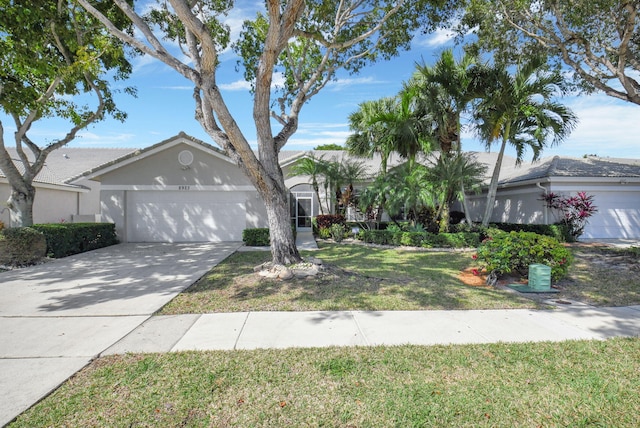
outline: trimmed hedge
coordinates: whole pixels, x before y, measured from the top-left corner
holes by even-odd
[[[249,228],[243,230],[242,236],[243,244],[246,246],[270,246],[270,236],[268,228]],[[297,235],[297,230],[292,224],[292,230],[294,238],[295,239]]]
[[[386,230],[364,230],[359,233],[358,238],[364,242],[383,245],[396,245],[413,246],[429,248],[458,248],[477,247],[480,242],[480,234],[472,232],[444,233],[435,234],[428,232],[410,232]]]
[[[30,227],[22,227],[18,228],[10,228],[0,229],[0,264],[4,265],[19,266],[25,266],[37,263],[46,256],[46,250],[47,246],[45,238],[43,234]]]
[[[114,223],[59,223],[57,224],[41,224],[33,225],[32,228],[44,234],[47,244],[47,256],[55,258],[60,258],[116,244],[118,243]]]
[[[245,246],[270,246],[270,236],[268,228],[251,228],[249,229],[244,229],[242,235],[242,239]]]
[[[506,232],[529,232],[552,237],[561,242],[571,242],[575,241],[570,232],[569,227],[563,224],[553,224],[549,225],[539,224],[526,224],[504,223],[493,223],[489,226],[494,227]]]

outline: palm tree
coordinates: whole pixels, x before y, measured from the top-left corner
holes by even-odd
[[[416,70],[409,84],[416,87],[419,93],[418,110],[423,117],[432,140],[439,149],[441,158],[450,157],[454,152],[460,154],[462,149],[461,138],[461,119],[464,113],[468,111],[472,101],[481,96],[484,85],[482,81],[484,66],[478,63],[475,56],[466,54],[457,62],[452,50],[445,50],[433,66],[429,66],[425,64],[417,65]],[[462,176],[458,185],[467,222],[471,224],[470,212],[467,206],[464,181]],[[443,222],[443,228],[448,228],[448,217]]]
[[[434,192],[438,200],[438,210],[435,218],[440,218],[440,232],[444,233],[449,231],[449,213],[451,203],[456,199],[460,200],[464,198],[464,188],[477,188],[480,184],[486,172],[487,167],[474,159],[468,154],[455,152],[447,156],[441,156],[428,167],[426,180],[430,181]]]
[[[409,84],[418,90],[418,109],[423,116],[432,137],[439,149],[442,156],[448,156],[453,150],[461,152],[461,116],[467,110],[471,101],[479,96],[476,74],[477,66],[475,57],[467,54],[462,57],[460,61],[456,62],[452,50],[444,50],[435,64],[431,67],[425,64],[417,65],[416,70]]]
[[[322,176],[327,167],[323,157],[316,158],[312,152],[309,155],[296,162],[291,168],[289,175],[292,176],[309,176],[311,183],[320,207],[320,213],[324,215],[323,205],[320,201],[318,178]]]
[[[577,122],[577,118],[569,108],[552,100],[564,82],[560,73],[547,71],[546,62],[541,58],[535,57],[518,68],[513,76],[503,66],[495,66],[492,75],[494,84],[483,99],[477,104],[474,115],[477,121],[478,134],[484,141],[488,151],[493,142],[500,139],[501,143],[500,149],[487,194],[487,202],[482,222],[483,226],[487,226],[491,217],[496,196],[500,171],[507,143],[513,144],[517,154],[517,163],[521,163],[526,148],[532,149],[534,161],[538,159],[543,149],[548,145],[558,144],[569,135]]]
[[[368,158],[372,158],[376,153],[381,157],[381,165],[380,174],[385,175],[387,171],[387,165],[389,157],[394,150],[394,142],[383,119],[394,110],[396,103],[395,98],[387,97],[378,100],[370,101],[366,101],[360,104],[358,110],[349,115],[350,130],[354,132],[347,138],[346,147],[349,153],[356,156]]]
[[[339,206],[342,206],[345,212],[349,205],[353,205],[355,197],[354,186],[355,183],[363,180],[367,171],[364,162],[350,159],[344,158],[338,168],[338,180],[336,184],[336,198]],[[343,184],[345,188],[343,193],[342,189]]]

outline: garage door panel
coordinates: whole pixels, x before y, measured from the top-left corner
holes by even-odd
[[[594,201],[599,210],[594,216],[590,218],[583,235],[584,238],[595,239],[620,238],[633,239],[640,238],[640,199],[629,193],[612,193],[594,193]]]
[[[200,242],[223,241],[240,241],[246,224],[246,212],[244,200],[244,196],[226,192],[141,192],[130,192],[127,208],[128,240],[132,242]]]

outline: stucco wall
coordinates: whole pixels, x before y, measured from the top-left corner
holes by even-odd
[[[70,222],[73,215],[78,213],[78,192],[67,191],[44,188],[36,186],[36,193],[33,210],[33,219],[34,223],[49,223]],[[0,211],[4,210],[0,215],[0,219],[6,226],[10,226],[10,215],[6,206],[6,202],[10,195],[10,187],[8,184],[0,183]]]
[[[542,192],[540,188],[528,186],[519,186],[506,189],[499,189],[495,202],[490,222],[500,223],[545,224],[545,208],[543,203],[540,199]],[[471,218],[474,222],[481,222],[483,217],[486,204],[486,192],[478,195],[473,194],[471,195],[467,194],[467,204],[469,207]],[[453,210],[464,211],[461,204],[458,203],[453,206]]]
[[[266,208],[262,200],[256,191],[251,192],[245,192],[246,198],[246,228],[264,228],[268,227],[268,221]]]
[[[100,193],[101,199],[100,198],[101,221],[115,223],[117,236],[122,241],[126,241],[125,223],[125,219],[124,215],[125,211],[125,191],[121,190],[109,191],[102,190]]]
[[[197,185],[201,186],[224,185],[231,185],[241,186],[250,184],[243,172],[234,164],[186,144],[179,144],[159,152],[100,176],[101,185],[153,185],[157,186],[174,185]],[[178,154],[183,150],[190,150],[194,156],[193,163],[186,168],[178,162]]]

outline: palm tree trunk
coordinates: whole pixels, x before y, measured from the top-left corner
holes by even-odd
[[[461,181],[460,186],[461,184],[462,200],[463,208],[465,216],[465,220],[470,227],[473,223],[473,222],[471,218],[465,191],[464,182]]]
[[[490,183],[487,196],[487,200],[484,214],[482,222],[482,226],[487,227],[491,218],[495,202],[500,172],[507,141],[508,129],[507,129],[504,136]]]

